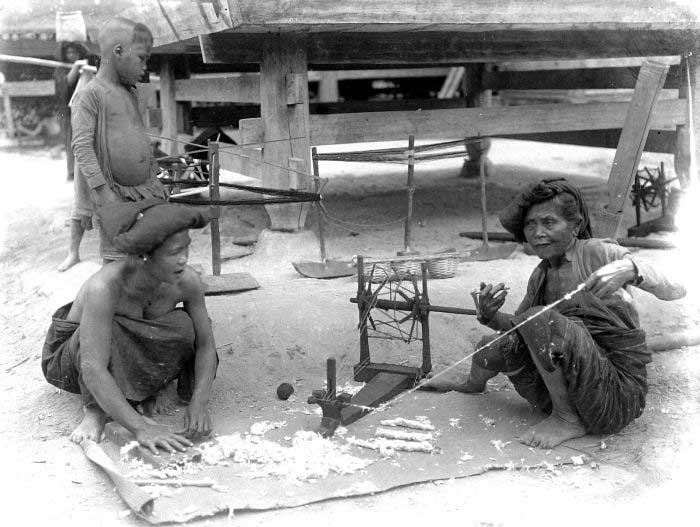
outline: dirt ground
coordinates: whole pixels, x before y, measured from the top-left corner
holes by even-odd
[[[66,254],[72,186],[64,181],[64,158],[55,150],[4,148],[0,152],[3,180],[0,251],[3,281],[1,319],[0,392],[2,517],[15,520],[5,525],[135,525],[143,523],[129,514],[110,484],[67,438],[81,413],[79,398],[47,385],[40,371],[41,346],[53,310],[71,299],[84,280],[99,268],[97,233],[89,232],[82,243],[83,262],[61,275],[55,269]],[[197,525],[291,525],[326,522],[343,525],[382,521],[449,521],[469,525],[630,524],[694,524],[693,482],[699,470],[697,443],[700,429],[700,356],[697,347],[657,353],[649,369],[650,391],[645,414],[621,433],[607,438],[590,466],[564,467],[559,475],[533,471],[493,471],[475,477],[410,486],[371,496],[318,503],[294,509],[237,513],[234,518],[219,517],[193,522]],[[358,353],[355,307],[347,300],[356,292],[352,277],[320,282],[299,276],[289,262],[319,257],[313,234],[282,235],[264,230],[268,220],[262,206],[227,208],[222,222],[224,262],[223,272],[249,271],[262,285],[258,290],[235,295],[207,298],[222,361],[211,404],[215,427],[221,429],[236,416],[274,406],[274,389],[282,380],[294,384],[300,405],[311,391],[324,385],[326,356],[339,359],[339,384],[349,381]],[[321,174],[329,179],[323,198],[333,223],[327,228],[329,256],[344,258],[357,254],[388,255],[402,249],[405,202],[405,167],[322,163]],[[499,230],[496,213],[528,180],[562,174],[576,181],[593,204],[601,198],[614,153],[607,150],[496,141],[491,151],[488,189],[489,229]],[[479,242],[458,237],[460,231],[480,229],[478,180],[459,177],[461,161],[448,160],[417,167],[415,247],[424,251],[477,246]],[[469,291],[481,281],[505,281],[511,288],[505,310],[512,312],[524,292],[527,277],[538,260],[517,250],[508,260],[460,264],[455,278],[429,281],[431,303],[470,307]],[[700,319],[700,297],[692,287],[687,299],[665,304],[643,292],[635,292],[643,325],[651,337],[695,327]],[[434,369],[440,371],[470,350],[484,331],[473,319],[452,315],[430,316]],[[683,262],[698,261],[687,250],[642,251],[638,255],[680,273]],[[210,270],[208,228],[194,235],[190,261]],[[660,160],[672,167],[669,157],[645,155],[641,163],[656,167]],[[255,253],[233,241],[259,236]],[[306,224],[315,233],[312,214]]]

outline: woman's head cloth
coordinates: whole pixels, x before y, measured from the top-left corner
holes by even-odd
[[[587,206],[579,190],[562,178],[557,179],[545,179],[530,185],[508,206],[499,213],[499,219],[503,227],[514,235],[517,241],[524,242],[525,238],[523,230],[525,217],[528,211],[533,205],[551,200],[562,194],[569,194],[575,198],[581,218],[581,224],[577,236],[581,239],[592,238],[591,225]]]
[[[149,253],[161,245],[169,237],[178,232],[192,228],[203,228],[210,220],[208,208],[200,207],[193,207],[169,203],[156,198],[135,202],[120,202],[110,203],[100,208],[97,212],[103,234],[110,240],[116,248],[126,253],[136,255]]]

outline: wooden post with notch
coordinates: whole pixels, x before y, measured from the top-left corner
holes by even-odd
[[[288,158],[297,158],[301,160],[301,165],[294,168],[308,174],[310,151],[308,89],[308,68],[306,58],[306,46],[304,38],[298,35],[270,33],[265,37],[260,72],[260,92],[261,114],[264,131],[263,160],[266,164],[262,174],[263,186],[284,189],[288,188],[289,182]],[[271,230],[295,231],[303,227],[307,208],[298,203],[265,205],[271,220]]]
[[[629,104],[625,121],[616,151],[608,182],[608,204],[594,211],[594,237],[615,238],[622,222],[624,206],[632,186],[642,152],[649,132],[652,111],[664,84],[669,67],[668,64],[645,61],[640,69],[632,98]]]

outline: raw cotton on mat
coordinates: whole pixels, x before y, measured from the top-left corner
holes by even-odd
[[[327,499],[375,493],[408,484],[475,475],[493,469],[542,468],[543,475],[555,473],[557,464],[584,462],[586,453],[596,449],[600,439],[591,437],[580,438],[550,450],[529,448],[516,439],[544,416],[532,412],[526,402],[509,388],[480,395],[445,393],[413,392],[382,411],[367,415],[347,428],[340,428],[332,438],[324,439],[315,432],[321,422],[318,413],[290,412],[282,422],[274,409],[267,409],[266,421],[229,423],[230,431],[217,426],[215,437],[198,445],[185,456],[162,455],[155,465],[144,461],[141,448],[120,449],[120,445],[106,440],[104,447],[128,479],[202,480],[211,486],[143,486],[154,498],[150,513],[140,515],[152,523],[180,521],[236,510],[260,510],[301,505]],[[395,424],[421,423],[422,431]]]

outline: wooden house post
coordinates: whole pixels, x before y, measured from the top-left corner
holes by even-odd
[[[261,117],[263,125],[263,161],[267,164],[263,167],[262,176],[263,186],[275,188],[288,189],[290,180],[288,167],[290,157],[302,160],[295,166],[306,174],[310,174],[310,147],[308,85],[308,71],[305,41],[302,36],[291,34],[268,34],[265,39],[260,70],[260,89]],[[308,207],[298,203],[266,205],[266,209],[271,219],[271,230],[295,231],[304,227],[306,212]],[[300,180],[299,184],[304,190],[308,187],[310,180]]]
[[[160,101],[162,125],[161,134],[165,139],[161,145],[161,149],[169,155],[173,155],[177,153],[178,149],[176,141],[178,132],[177,120],[177,105],[175,97],[175,79],[173,66],[170,60],[167,56],[163,56],[160,71]]]
[[[464,88],[467,107],[477,108],[480,107],[491,107],[492,103],[492,90],[484,87],[483,76],[484,72],[492,69],[491,65],[478,63],[465,66]],[[462,175],[466,177],[474,177],[480,175],[481,165],[481,157],[487,155],[490,139],[485,137],[481,143],[466,142],[466,147],[468,158],[462,169]],[[485,173],[487,174],[487,168],[484,166]]]
[[[3,109],[5,120],[5,126],[6,134],[8,138],[14,138],[16,133],[12,114],[12,106],[10,96],[7,92],[7,90],[3,88],[2,92],[3,104]]]
[[[5,128],[6,136],[9,138],[14,138],[16,133],[12,113],[12,106],[9,91],[5,83],[7,80],[5,73],[4,62],[3,66],[0,70],[0,93],[3,99],[2,110],[4,114]]]

